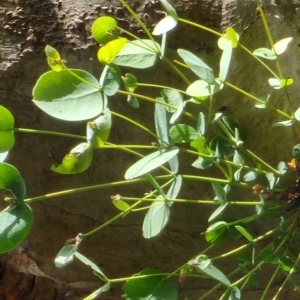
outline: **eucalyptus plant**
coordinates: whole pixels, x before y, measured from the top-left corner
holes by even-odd
[[[224,291],[220,299],[242,299],[243,289],[248,285],[257,284],[257,273],[266,265],[273,265],[274,271],[260,297],[264,300],[278,273],[283,272],[287,275],[272,299],[277,299],[288,280],[292,282],[297,290],[300,284],[296,276],[300,258],[294,243],[297,234],[295,226],[300,210],[297,204],[300,200],[297,185],[300,144],[291,149],[291,163],[279,162],[277,166],[272,166],[245,145],[245,135],[236,121],[222,111],[214,110],[215,95],[227,87],[253,100],[257,109],[267,109],[283,118],[273,126],[284,126],[299,131],[300,107],[295,112],[290,99],[288,86],[294,83],[293,79],[284,77],[280,64],[280,56],[285,53],[292,38],[287,37],[274,43],[261,2],[257,2],[270,44],[270,48],[261,48],[251,51],[240,43],[238,33],[231,27],[220,33],[202,25],[179,17],[173,7],[165,0],[160,0],[167,15],[150,31],[125,0],[119,1],[135,19],[147,37],[142,39],[118,25],[114,17],[102,16],[92,24],[92,36],[99,45],[97,56],[102,73],[99,79],[85,70],[69,68],[57,50],[49,45],[44,49],[50,70],[39,77],[32,91],[33,103],[41,110],[56,119],[67,121],[86,121],[86,135],[82,136],[66,133],[18,128],[14,127],[14,116],[4,106],[0,106],[0,186],[5,192],[4,196],[7,206],[0,214],[0,253],[6,253],[19,246],[24,240],[33,226],[33,213],[30,204],[37,201],[50,201],[53,197],[128,184],[135,185],[140,182],[148,182],[152,187],[152,191],[134,197],[116,194],[111,200],[117,212],[113,218],[90,231],[70,238],[56,256],[55,264],[59,269],[72,262],[75,257],[92,269],[101,287],[84,299],[93,299],[110,289],[111,285],[123,282],[124,299],[178,299],[178,280],[182,285],[187,277],[199,278],[199,286],[204,279],[216,282],[210,290],[199,296],[199,300],[208,298],[218,289]],[[95,264],[78,251],[78,247],[85,239],[134,211],[147,209],[142,227],[144,238],[149,239],[161,233],[172,216],[172,206],[178,203],[197,205],[212,205],[216,208],[207,221],[207,228],[204,234],[208,247],[169,274],[151,267],[129,277],[111,279]],[[15,133],[47,134],[78,140],[78,145],[69,151],[60,164],[51,166],[52,171],[64,175],[75,174],[86,171],[92,163],[94,152],[112,148],[136,156],[136,162],[126,170],[122,170],[125,179],[118,181],[54,192],[36,197],[26,198],[26,184],[16,167],[4,162],[8,153],[14,146]],[[227,75],[231,65],[232,53],[239,47],[252,57],[253,61],[269,72],[270,89],[283,89],[293,113],[282,110],[271,103],[269,95],[262,99],[228,81]],[[178,60],[172,61],[165,54],[168,33],[180,23],[206,31],[219,37],[218,45],[221,50],[219,61],[219,70],[214,70],[194,53],[186,49],[177,49]],[[140,82],[134,74],[123,72],[122,67],[141,69],[155,67],[159,59],[174,72],[186,86],[184,90],[171,86]],[[113,117],[121,118],[155,140],[152,145],[114,145],[108,141]],[[187,188],[189,181],[209,182],[215,195],[214,199],[178,199],[180,191]],[[134,116],[141,100],[154,104],[154,117],[155,133],[147,125],[136,122]],[[257,218],[267,218],[273,210],[277,221],[273,228],[258,236],[247,227]],[[127,101],[132,110],[128,116],[110,110],[110,98],[116,94],[127,97]],[[231,205],[253,207],[248,216],[238,219],[228,217],[224,211]],[[237,201],[231,200],[230,191],[240,187],[256,195],[256,201],[244,199]],[[233,237],[241,242],[238,246],[215,257],[210,254],[210,250],[231,241]],[[233,255],[239,262],[228,275],[218,268],[218,260],[224,260]],[[193,174],[180,173],[181,155],[190,155],[193,159]],[[156,98],[136,92],[140,87],[148,87],[161,94]],[[285,215],[286,202],[295,203],[292,214]],[[219,177],[205,175],[204,169],[218,170]],[[275,195],[281,195],[288,201],[276,202],[268,200]],[[277,63],[275,71],[266,64],[264,60],[273,60]],[[256,252],[256,245],[262,240],[266,241],[266,246]],[[193,72],[193,80],[188,79],[187,72]],[[144,155],[143,149],[151,150],[150,154]],[[265,177],[265,185],[257,178]],[[190,121],[182,124],[182,119]]]

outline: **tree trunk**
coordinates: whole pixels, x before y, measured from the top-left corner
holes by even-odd
[[[96,62],[97,46],[90,36],[91,23],[100,15],[113,15],[121,26],[141,35],[141,29],[117,1],[84,0],[80,1],[60,0],[2,0],[0,4],[0,20],[3,25],[0,30],[0,104],[8,108],[15,117],[16,127],[44,129],[81,134],[86,130],[83,122],[68,123],[55,120],[44,114],[31,103],[31,91],[38,77],[47,70],[46,60],[42,51],[47,44],[56,47],[67,61],[68,66],[84,69],[99,77],[102,68]],[[136,195],[135,187],[111,189],[54,199],[33,205],[35,220],[32,231],[21,247],[1,257],[0,299],[79,299],[99,286],[99,282],[89,269],[76,262],[62,270],[54,267],[53,259],[68,238],[72,238],[79,232],[86,232],[102,224],[114,215],[115,211],[109,200],[111,195],[124,193]],[[141,237],[142,215],[129,216],[95,235],[83,243],[79,250],[102,268],[111,278],[131,275],[146,267],[155,267],[167,271],[175,269],[200,252],[198,243],[199,233],[205,231],[208,223],[196,221],[210,213],[198,209],[177,205],[172,213],[171,222],[161,235],[153,240],[146,240]],[[124,171],[135,159],[113,150],[96,155],[92,166],[87,172],[73,176],[62,176],[49,171],[52,164],[57,164],[72,147],[74,141],[45,136],[17,134],[15,145],[7,161],[17,167],[25,179],[28,198],[56,191],[118,180],[122,180]],[[172,0],[179,16],[221,31],[232,25],[241,35],[242,43],[252,50],[261,47],[268,47],[262,23],[256,11],[256,0],[201,0],[181,1]],[[249,135],[253,145],[260,144],[257,151],[270,162],[289,159],[291,146],[295,137],[276,132],[271,136],[275,143],[281,143],[276,153],[269,153],[270,144],[260,140],[270,138],[261,134],[262,123],[269,128],[274,121],[264,111],[253,120],[249,113],[254,105],[229,91],[217,97],[217,105],[230,107],[239,120],[251,127],[256,126],[260,129]],[[218,70],[219,53],[215,38],[207,33],[181,25],[170,36],[168,43],[170,55],[175,57],[177,48],[187,48],[196,53]],[[264,3],[276,41],[289,35],[299,40],[300,1],[281,0],[272,5],[271,0]],[[260,97],[269,93],[265,72],[259,69],[246,73],[253,62],[243,53],[236,51],[229,80]],[[150,29],[165,14],[158,0],[130,0],[128,2]],[[128,135],[137,142],[152,143],[151,139],[140,135],[139,129],[129,129],[120,121],[116,121],[111,134],[114,143],[128,142]],[[141,79],[167,85],[179,81],[163,69],[163,71],[148,70],[138,73]],[[181,287],[182,295],[196,298],[200,291],[210,288],[190,281]],[[298,77],[298,62],[296,56],[284,59],[284,73],[294,78]],[[143,124],[152,124],[152,108],[142,104],[142,108],[134,117]],[[183,195],[194,199],[207,192],[207,186],[192,185]],[[110,104],[113,110],[132,113],[125,105],[127,100],[114,97]],[[120,299],[121,291],[117,289],[109,292],[103,299]],[[296,99],[300,91],[297,85],[291,91],[291,98]],[[246,299],[255,299],[256,291],[245,291]],[[271,101],[280,103],[281,94],[275,94]],[[139,186],[139,194],[144,193],[150,186]],[[294,295],[287,292],[286,299],[293,299]],[[291,47],[296,54],[296,41]],[[219,266],[226,271],[228,266]]]

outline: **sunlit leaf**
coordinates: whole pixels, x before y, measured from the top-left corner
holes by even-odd
[[[177,20],[173,18],[174,17],[168,15],[157,23],[152,33],[155,36],[161,35],[170,31],[174,28],[175,28],[177,24]]]
[[[176,199],[181,189],[182,183],[182,177],[181,175],[177,175],[174,180],[168,191],[167,196],[168,199]]]
[[[63,68],[63,63],[60,55],[58,51],[54,48],[49,45],[46,45],[45,49],[45,53],[47,57],[47,60],[49,67],[53,70],[57,72],[60,72]]]
[[[112,40],[116,39],[118,36],[118,30],[116,29],[117,23],[115,19],[111,17],[108,16],[104,16],[99,18],[92,24],[92,35],[95,40],[100,44],[105,44]]]
[[[234,153],[233,162],[237,164],[244,165],[244,160],[240,155],[237,150],[234,150]]]
[[[99,148],[105,144],[108,139],[111,127],[111,111],[107,108],[105,108],[101,115],[98,118],[93,121],[87,123],[87,127],[86,132],[87,141],[95,148]]]
[[[14,118],[10,111],[8,110],[4,107],[0,105],[0,153],[9,151],[13,146],[15,141],[14,132],[13,127],[14,129]]]
[[[203,136],[205,133],[205,125],[206,127],[205,120],[205,115],[201,112],[200,112],[197,118],[197,131],[200,136]]]
[[[146,156],[137,162],[128,169],[125,174],[125,179],[131,179],[145,174],[161,166],[175,156],[179,152],[179,148],[175,146],[173,146],[168,149],[164,150],[160,150],[150,154]]]
[[[255,180],[257,176],[257,173],[253,171],[250,171],[246,173],[243,178],[244,181],[247,182]]]
[[[210,222],[216,218],[218,216],[224,211],[228,204],[228,202],[224,202],[226,203],[220,205],[213,213],[210,217],[209,216],[208,222]]]
[[[0,213],[0,254],[5,253],[12,250],[18,246],[26,237],[30,231],[32,227],[33,221],[33,214],[31,208],[26,204],[23,203],[21,204],[10,208],[4,212]]]
[[[69,244],[71,245],[67,245],[63,246],[56,256],[55,261],[54,259],[55,265],[58,268],[66,267],[65,266],[73,262],[75,252],[76,252],[78,248],[78,244]]]
[[[111,286],[110,282],[107,282],[107,283],[98,289],[88,296],[83,299],[84,300],[92,300],[94,299],[104,292],[108,291],[109,289],[110,291],[110,286]]]
[[[90,119],[100,114],[106,105],[102,94],[99,90],[99,84],[97,79],[86,71],[71,69],[65,70],[59,71],[61,72],[50,71],[43,74],[38,80],[33,90],[33,102],[42,110],[53,117],[56,118],[69,121],[77,121]]]
[[[100,48],[97,55],[99,62],[105,65],[110,65],[114,60],[119,52],[123,49],[127,42],[127,39],[125,38],[118,38],[120,39],[116,39],[109,42]]]
[[[216,182],[213,182],[211,183],[214,191],[216,195],[216,196],[215,200],[224,201],[228,200],[227,199],[227,194],[224,188],[220,184]]]
[[[176,107],[176,108],[183,103],[183,100],[181,94],[176,90],[164,89],[161,94],[167,103]],[[177,109],[168,107],[166,107],[167,111],[168,111],[171,113],[172,113],[176,112]]]
[[[221,80],[221,81],[225,81],[226,79],[230,64],[232,53],[232,43],[229,39],[225,45],[224,44],[224,48],[220,61],[220,69],[219,76]]]
[[[124,66],[141,69],[147,68],[153,66],[157,60],[158,54],[158,49],[160,49],[160,45],[150,40],[143,39],[141,40],[136,40],[128,42],[117,55],[113,62],[113,63],[117,65]]]
[[[174,124],[181,115],[184,109],[187,102],[185,101],[182,102],[182,103],[177,106],[177,110],[175,111],[170,119],[170,124]]]
[[[168,222],[170,214],[170,204],[167,202],[158,202],[153,201],[145,217],[143,224],[143,237],[148,239],[153,237],[159,234]],[[159,200],[163,200],[163,196],[158,196],[157,199]]]
[[[275,54],[279,55],[283,54],[286,50],[288,46],[288,45],[291,41],[294,38],[290,37],[287,37],[289,38],[285,38],[275,43],[273,50]]]
[[[193,97],[203,97],[211,95],[221,90],[223,86],[223,84],[218,82],[217,80],[215,81],[216,83],[215,85],[211,85],[206,82],[207,81],[201,80],[197,80],[188,86],[188,87],[186,91],[187,94]]]
[[[214,85],[215,83],[215,78],[213,72],[213,70],[195,55],[192,53],[186,50],[182,49],[178,49],[177,51],[180,56],[193,72],[202,79],[206,84]],[[207,96],[207,94],[203,94],[205,95],[195,95],[198,96]],[[196,96],[191,94],[190,94],[192,96]]]
[[[272,50],[265,48],[259,48],[257,49],[252,53],[256,56],[271,60],[276,60],[277,58],[277,57]]]
[[[69,154],[66,155],[63,160],[61,164],[56,167],[56,166],[52,165],[51,170],[58,173],[63,174],[75,174],[83,172],[90,166],[92,159],[93,150],[91,145],[88,143],[81,143],[72,149]]]
[[[274,124],[273,123],[273,127],[288,127],[293,125],[295,121],[293,120],[288,120],[286,121],[281,121]]]
[[[199,157],[197,160],[192,163],[192,166],[198,169],[206,169],[214,165],[215,159],[215,158],[211,157],[213,158]]]
[[[282,161],[280,162],[279,162],[277,166],[277,170],[282,174],[285,174],[287,172],[288,168],[286,164],[284,164],[286,163]]]
[[[209,155],[210,153],[209,148],[207,146],[206,142],[206,138],[203,136],[200,137],[190,142],[190,146],[196,149],[201,154]]]

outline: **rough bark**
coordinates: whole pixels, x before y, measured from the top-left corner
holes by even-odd
[[[36,109],[31,103],[31,90],[36,80],[47,68],[42,51],[46,44],[57,47],[71,66],[85,69],[98,76],[102,69],[94,62],[97,48],[89,33],[91,24],[98,15],[107,14],[115,16],[121,25],[139,34],[143,33],[117,1],[99,1],[2,0],[0,4],[0,20],[3,25],[0,29],[0,104],[10,109],[15,117],[17,127],[30,127],[77,133],[84,133],[84,124],[57,122]],[[2,256],[1,265],[0,297],[7,299],[79,299],[88,291],[97,287],[97,281],[88,268],[76,263],[62,270],[55,269],[53,258],[67,239],[76,235],[80,231],[87,231],[108,220],[115,212],[108,200],[110,195],[123,192],[123,188],[63,198],[33,205],[35,220],[34,228],[25,243],[17,250]],[[171,222],[161,235],[153,240],[142,239],[140,230],[143,216],[130,216],[94,236],[79,249],[92,259],[111,277],[127,276],[138,272],[145,267],[156,267],[165,271],[170,271],[188,260],[199,251],[199,233],[205,231],[206,225],[196,221],[206,216],[201,210],[178,205],[172,213]],[[49,137],[18,135],[16,144],[8,161],[17,167],[24,176],[30,197],[63,189],[112,181],[122,177],[124,170],[133,162],[132,158],[114,151],[96,155],[93,166],[86,172],[75,176],[65,177],[49,172],[49,167],[60,160],[73,145],[72,141]],[[251,49],[267,45],[262,25],[257,15],[255,1],[233,0],[172,1],[179,15],[222,31],[228,26],[234,26],[242,36],[243,43]],[[264,1],[276,40],[291,35],[297,40],[300,1],[276,1],[277,6],[271,5],[271,1]],[[213,64],[219,55],[214,37],[181,25],[171,36],[169,41],[170,53],[181,46],[191,49]],[[250,140],[256,144],[268,134],[262,126],[270,127],[273,120],[264,112],[254,120],[247,115],[253,104],[229,92],[217,99],[217,105],[228,105],[236,114],[238,119],[250,127],[257,126],[257,132],[251,133]],[[267,76],[259,69],[250,75],[245,71],[253,62],[237,51],[230,76],[235,82],[251,92],[255,91],[260,96],[269,92],[268,86],[260,82]],[[127,1],[151,29],[164,14],[158,0],[139,1]],[[293,137],[274,133],[274,143],[281,141],[282,147],[275,153],[270,153],[268,143],[262,143],[258,151],[270,161],[289,158]],[[141,136],[137,129],[129,129],[119,120],[112,130],[113,142],[136,140],[151,144],[151,138]],[[168,71],[156,73],[151,70],[140,73],[141,77],[167,84],[175,80]],[[210,288],[204,285],[199,288],[195,282],[190,281],[181,287],[183,295],[195,298],[199,291]],[[152,121],[152,109],[142,103],[142,109],[134,116],[143,123]],[[289,64],[286,59],[284,69],[293,79],[299,76],[296,58],[290,58]],[[128,110],[125,100],[114,98],[111,104],[114,109],[120,111]],[[183,194],[188,197],[199,198],[199,186],[193,185]],[[112,290],[106,299],[120,299],[120,290]],[[260,291],[250,290],[245,293],[253,300]],[[126,194],[136,195],[136,188],[126,188]],[[300,88],[296,87],[290,92],[294,100]],[[210,194],[204,184],[201,188],[201,195]],[[292,299],[291,291],[286,291],[285,299]],[[274,97],[274,101],[280,103],[280,94]],[[150,187],[139,186],[143,193]],[[225,272],[229,266],[221,266]],[[279,152],[290,151],[282,156]],[[297,42],[292,46],[295,51]]]

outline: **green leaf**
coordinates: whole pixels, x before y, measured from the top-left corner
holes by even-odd
[[[50,71],[43,74],[38,80],[33,90],[33,102],[42,110],[53,117],[64,120],[71,121],[78,121],[92,118],[100,114],[106,105],[102,94],[99,90],[99,84],[97,79],[86,71],[71,69],[65,70],[65,69],[60,72]]]
[[[166,16],[156,24],[152,33],[155,36],[161,35],[170,31],[174,28],[176,27],[177,23],[178,23],[176,19],[175,19],[171,16]]]
[[[270,86],[274,88],[275,89],[280,89],[286,86],[288,86],[292,84],[293,84],[294,80],[291,78],[280,79],[276,78],[269,78],[268,83],[269,81]]]
[[[129,95],[127,97],[127,103],[133,108],[137,108],[135,109],[139,108],[139,102],[137,98],[133,96]]]
[[[60,72],[63,68],[64,65],[60,55],[58,51],[54,48],[48,45],[46,45],[45,49],[45,53],[47,57],[47,60],[49,67],[53,70],[57,72]]]
[[[111,65],[112,66],[105,66],[101,75],[99,82],[99,83],[101,87],[102,85],[104,94],[108,96],[112,96],[115,95],[119,88],[121,80],[121,71],[119,67]]]
[[[234,174],[234,177],[235,181],[239,181],[240,179],[242,168],[238,169]]]
[[[223,187],[218,183],[217,182],[213,182],[211,183],[214,191],[216,195],[216,196],[215,200],[224,201],[228,200],[227,199],[227,194]]]
[[[241,298],[241,291],[236,287],[232,288],[230,291],[230,295],[228,300],[240,300]]]
[[[278,264],[282,269],[283,270],[288,272],[292,271],[290,270],[295,267],[295,263],[289,256],[285,256],[278,259]]]
[[[159,103],[155,103],[155,107],[154,116],[155,125],[156,133],[159,138],[159,144],[162,146],[168,145],[172,143],[173,143],[170,137],[169,132],[169,127],[170,121],[169,123],[170,117],[170,113],[167,111],[165,106]],[[166,101],[162,98],[158,99],[163,102],[165,102]]]
[[[145,269],[140,272],[137,276],[143,276],[143,278],[134,279],[136,278],[129,279],[124,285],[123,288],[125,295],[122,295],[122,298],[126,298],[128,300],[178,300],[178,292],[177,288],[175,284],[164,280],[166,279],[162,276],[146,276],[149,275],[157,274],[161,273],[157,270],[148,268],[150,269]]]
[[[116,39],[109,42],[100,48],[97,55],[99,62],[105,65],[110,65],[115,59],[118,53],[123,49],[126,44],[128,40],[125,38],[118,38],[120,39]]]
[[[93,271],[94,271],[99,274],[104,278],[106,278],[105,274],[102,272],[100,268],[86,257],[80,253],[76,251],[74,254],[76,257],[78,259],[83,263],[86,265],[91,267]]]
[[[107,282],[107,283],[98,289],[88,296],[83,299],[84,300],[92,300],[94,299],[98,296],[104,292],[105,292],[109,290],[110,290],[110,284],[111,286],[110,282]]]
[[[215,159],[212,157],[213,158],[199,157],[197,160],[192,163],[192,166],[198,169],[206,169],[214,165]]]
[[[192,127],[188,125],[184,124],[179,124],[172,126],[170,129],[170,135],[172,139],[175,143],[187,143],[197,139],[198,138],[198,134],[196,130]]]
[[[192,53],[186,50],[182,49],[178,49],[177,51],[179,55],[192,71],[198,76],[202,79],[201,82],[204,81],[201,86],[201,90],[205,88],[203,86],[208,84],[212,85],[216,84],[214,75],[213,70],[195,55]],[[189,95],[198,97],[199,96],[207,96],[211,94],[211,93],[206,94],[208,93],[207,92],[202,95],[199,94],[195,95],[195,93],[191,94],[187,91]],[[201,80],[199,80],[195,82],[199,82]],[[191,90],[193,88],[191,88],[187,90]],[[200,86],[200,83],[197,84]]]
[[[199,138],[192,141],[191,140],[190,146],[196,149],[201,154],[209,155],[210,153],[209,148],[208,148],[206,143],[206,139],[203,135],[202,137],[199,137]]]
[[[98,18],[92,25],[92,35],[95,40],[100,44],[105,44],[112,40],[116,39],[118,36],[117,23],[115,19],[111,17],[107,16],[105,16]]]
[[[236,48],[238,44],[239,39],[239,35],[236,32],[232,27],[228,27],[226,30],[226,34],[224,36],[220,37],[218,41],[218,45],[221,50],[223,50],[225,49],[228,42],[229,40],[232,48]]]
[[[126,211],[130,206],[129,204],[124,201],[120,200],[116,200],[112,202],[114,203],[113,204],[118,210],[122,211]]]
[[[233,162],[237,164],[244,165],[244,160],[240,155],[237,150],[234,150],[234,153]]]
[[[14,118],[10,111],[8,110],[4,107],[0,105],[0,153],[9,151],[13,146],[15,142],[14,131],[13,132],[14,124]]]
[[[277,166],[277,170],[282,174],[285,174],[287,172],[288,168],[286,164],[284,164],[286,163],[282,161],[280,162],[279,162]]]
[[[143,237],[148,239],[153,237],[159,234],[168,222],[170,214],[170,204],[167,202],[163,202],[159,201],[158,203],[154,201],[149,209],[145,217],[143,224]],[[163,200],[163,197],[161,195],[157,197],[157,200]]]
[[[260,253],[260,256],[261,260],[267,263],[271,263],[271,262],[275,261],[276,257],[274,253],[275,252],[268,248],[263,249]]]
[[[149,174],[145,174],[145,177],[149,180],[152,185],[163,198],[163,199],[167,199],[167,197],[163,189],[151,174],[147,173]]]
[[[223,228],[217,229],[213,231],[207,232],[205,234],[205,238],[207,242],[209,242],[214,245],[220,245],[224,244],[228,241],[230,232],[228,228],[224,227]]]
[[[124,66],[141,69],[148,68],[154,65],[157,59],[158,55],[158,49],[160,49],[160,45],[158,43],[154,44],[154,42],[150,40],[144,39],[139,40],[129,41],[117,55],[113,62],[113,63],[117,65]]]
[[[249,242],[253,242],[253,238],[251,234],[243,227],[239,225],[235,225],[237,226],[234,226],[236,230],[238,230]]]
[[[219,76],[221,80],[221,81],[225,81],[226,79],[230,64],[232,53],[232,43],[229,39],[225,45],[224,44],[224,48],[220,61],[220,69]]]
[[[289,38],[285,38],[275,43],[273,50],[274,54],[279,55],[283,54],[286,50],[288,46],[288,45],[291,41],[294,38],[290,37],[287,37]]]
[[[0,189],[6,190],[10,192],[11,192],[14,197],[13,202],[15,202],[18,204],[22,203],[24,198],[25,198],[26,192],[26,186],[24,180],[19,172],[16,168],[9,164],[1,162],[0,165]]]
[[[215,85],[211,85],[206,82],[207,81],[201,80],[196,80],[196,81],[189,85],[186,91],[187,94],[193,97],[202,97],[209,96],[219,91],[223,88],[223,84],[218,80],[215,81],[216,84]]]
[[[76,252],[78,248],[78,244],[69,244],[71,245],[67,245],[63,246],[56,256],[55,261],[54,259],[55,265],[58,268],[66,267],[65,266],[73,262],[75,252]]]
[[[295,111],[294,116],[297,121],[300,121],[300,107]]]
[[[227,227],[227,223],[224,221],[219,221],[215,223],[210,225],[207,229],[206,232],[210,232],[214,231],[218,229],[225,228]]]
[[[294,146],[293,149],[293,156],[296,160],[300,160],[300,144],[298,144]]]
[[[264,58],[270,60],[276,60],[277,58],[277,57],[272,50],[265,48],[259,48],[257,49],[252,53],[256,56]]]
[[[72,149],[69,154],[66,155],[63,160],[61,164],[56,167],[56,166],[52,165],[51,170],[58,173],[67,175],[68,174],[75,174],[83,172],[88,169],[90,165],[92,160],[93,150],[90,144],[88,143],[81,143]]]
[[[183,103],[183,100],[181,95],[177,90],[173,90],[165,89],[161,91],[162,96],[167,103],[176,107],[175,109],[168,107],[166,107],[167,111],[171,113],[173,113],[177,111],[177,109],[176,108]]]
[[[222,204],[213,212],[213,214],[209,217],[208,222],[210,222],[216,218],[218,216],[224,211],[228,204],[227,202]]]
[[[5,253],[12,250],[18,246],[26,237],[30,231],[32,227],[33,221],[33,214],[31,209],[28,205],[23,203],[23,204],[18,205],[10,208],[4,212],[0,213],[0,254]],[[2,174],[1,170],[0,172],[1,176]]]
[[[138,87],[138,83],[137,79],[133,74],[127,73],[126,72],[125,76],[122,76],[122,78],[124,85],[126,89],[126,91],[133,92],[134,92],[137,87]]]
[[[177,21],[178,19],[177,13],[173,6],[172,5],[167,2],[169,1],[163,0],[159,0],[160,2],[163,6],[167,13],[167,15],[171,16],[173,19]]]
[[[187,102],[185,101],[182,102],[182,103],[177,106],[177,110],[174,113],[170,119],[170,124],[174,124],[181,115],[184,109]]]
[[[176,199],[181,189],[182,183],[182,177],[181,175],[177,175],[175,178],[175,179],[169,189],[167,195],[167,199]]]
[[[205,133],[205,125],[206,127],[205,120],[205,115],[201,112],[200,112],[197,118],[197,131],[200,136],[203,136]]]
[[[177,174],[179,169],[179,164],[178,155],[174,156],[172,159],[171,158],[168,162],[172,172],[175,174]]]
[[[257,176],[257,173],[253,171],[250,171],[246,173],[243,178],[244,181],[247,182],[255,180]]]
[[[196,269],[198,273],[207,275],[208,276],[222,283],[228,287],[230,287],[231,284],[227,277],[217,268],[210,263],[208,264],[203,265],[202,262],[203,260],[201,255],[199,255],[196,259],[192,261],[192,266]]]
[[[168,149],[164,150],[160,150],[150,154],[146,156],[137,162],[128,169],[125,174],[125,179],[129,180],[145,174],[161,166],[175,156],[179,152],[179,148],[175,146],[173,146]]]
[[[93,121],[87,123],[87,127],[86,132],[87,141],[95,148],[100,148],[105,144],[108,139],[110,133],[111,125],[111,111],[107,108],[105,108],[103,112],[98,118]]]
[[[278,182],[279,178],[276,178],[274,174],[270,172],[267,172],[266,175],[267,180],[269,181],[269,185],[270,189],[273,189],[276,183]]]

